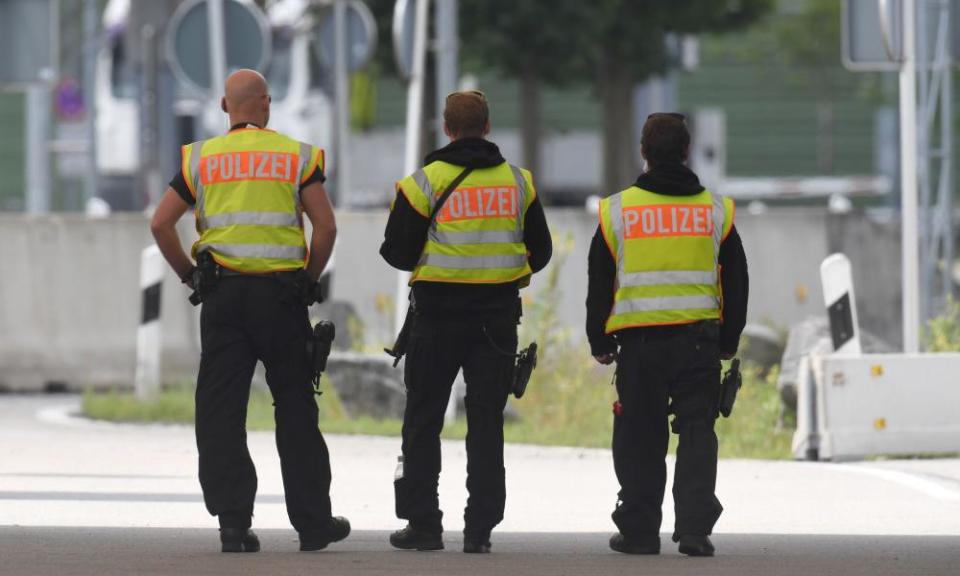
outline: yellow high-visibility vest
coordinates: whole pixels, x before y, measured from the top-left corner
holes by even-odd
[[[473,170],[446,200],[428,232],[427,240],[418,264],[411,275],[410,284],[421,281],[479,284],[497,284],[521,280],[521,285],[531,275],[524,238],[524,218],[536,195],[529,171],[503,163],[494,167]],[[435,161],[399,182],[397,186],[414,209],[428,219],[442,194],[465,168],[442,161]]]
[[[233,130],[225,135],[182,146],[182,173],[195,200],[196,226],[201,238],[193,245],[193,256],[208,250],[218,264],[234,271],[254,274],[296,270],[304,267],[307,259],[307,245],[304,237],[299,188],[315,171],[324,169],[324,154],[321,149],[266,129],[248,128]]]
[[[657,194],[634,186],[602,200],[600,204],[600,223],[602,235],[616,263],[617,271],[613,306],[604,328],[607,334],[628,328],[689,323],[720,318],[722,307],[718,258],[721,244],[733,227],[735,206],[732,200],[706,191],[690,196],[669,196]]]

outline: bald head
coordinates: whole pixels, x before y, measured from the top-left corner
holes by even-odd
[[[230,74],[225,82],[225,94],[221,102],[221,106],[224,112],[228,113],[231,125],[247,122],[255,124],[264,128],[269,120],[270,98],[267,82],[261,74],[253,70],[243,69]]]

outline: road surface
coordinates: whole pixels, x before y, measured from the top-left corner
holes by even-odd
[[[254,525],[263,540],[263,553],[238,557],[218,554],[215,523],[203,507],[196,475],[196,456],[192,427],[159,425],[139,426],[89,422],[75,416],[80,401],[74,396],[6,396],[0,396],[0,574],[245,574],[249,573],[400,574],[462,574],[485,573],[542,574],[626,573],[659,574],[870,574],[960,574],[960,459],[874,461],[844,464],[722,460],[717,492],[726,509],[716,528],[717,559],[682,558],[669,540],[673,519],[669,489],[664,508],[663,554],[658,557],[628,557],[609,551],[605,542],[614,529],[609,517],[617,489],[609,450],[507,446],[508,493],[506,519],[494,534],[494,554],[480,558],[460,554],[466,456],[462,442],[444,442],[441,504],[445,511],[447,551],[435,554],[394,552],[386,543],[388,532],[403,525],[393,515],[392,476],[400,439],[350,436],[328,436],[334,475],[332,494],[335,512],[351,518],[355,534],[321,554],[296,553],[295,534],[287,523],[273,435],[251,432],[249,441],[260,482]]]

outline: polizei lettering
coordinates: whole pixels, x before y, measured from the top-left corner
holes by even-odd
[[[501,186],[499,187],[471,187],[459,188],[451,193],[438,216],[437,220],[442,222],[468,220],[482,218],[512,218],[518,215],[518,196],[516,186]]]
[[[258,180],[292,182],[296,179],[295,168],[298,161],[298,155],[288,153],[261,151],[242,151],[206,156],[201,159],[201,181],[205,186],[213,184],[243,180]]]
[[[651,205],[628,207],[623,209],[624,236],[628,239],[685,236],[711,236],[714,231],[713,208],[709,205]]]

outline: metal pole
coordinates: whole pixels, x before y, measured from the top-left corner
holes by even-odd
[[[211,90],[210,97],[213,102],[217,102],[224,92],[224,83],[226,75],[226,66],[224,20],[224,9],[223,0],[207,0],[208,32],[208,37],[210,49],[210,84]]]
[[[30,84],[27,89],[26,130],[26,172],[25,176],[27,192],[26,211],[30,214],[42,214],[50,212],[50,169],[49,140],[51,121],[51,102],[50,87],[46,80]]]
[[[918,192],[917,169],[917,108],[915,19],[916,13],[916,0],[903,0],[903,63],[899,74],[901,142],[901,206],[902,228],[902,282],[903,344],[905,353],[917,353],[919,349],[919,293],[917,196]]]
[[[334,74],[336,114],[336,159],[337,167],[335,204],[339,207],[345,207],[349,205],[349,195],[351,186],[350,171],[350,135],[349,131],[350,107],[350,101],[349,78],[347,66],[347,55],[349,48],[349,43],[347,24],[347,0],[337,0],[334,6],[334,42],[335,46],[334,63]]]
[[[943,297],[948,301],[953,297],[953,272],[954,250],[953,221],[953,187],[954,183],[953,158],[953,62],[951,50],[954,36],[957,32],[953,26],[951,9],[955,9],[951,4],[942,9],[941,18],[945,19],[946,32],[945,47],[945,69],[942,73],[941,136],[942,159],[941,204],[940,216],[943,220],[943,249],[944,269],[942,273]]]
[[[914,59],[917,76],[917,115],[916,119],[917,147],[918,214],[918,278],[919,286],[918,291],[919,323],[924,323],[930,316],[931,275],[933,262],[930,213],[933,164],[931,139],[934,114],[936,110],[936,101],[931,99],[931,81],[935,73],[935,63],[931,62],[926,34],[929,30],[927,8],[927,0],[916,0],[917,6],[915,11],[916,19],[914,29],[923,32],[915,35],[914,50]]]
[[[419,168],[422,152],[420,148],[421,127],[423,123],[423,108],[425,60],[426,53],[429,7],[429,0],[416,0],[412,69],[408,86],[405,155],[404,169],[406,174],[411,174]],[[395,313],[395,330],[399,330],[405,317],[408,303],[407,298],[408,285],[410,274],[406,272],[398,271]]]
[[[437,36],[436,51],[437,72],[436,77],[436,100],[437,120],[436,131],[438,141],[442,141],[444,120],[442,114],[445,107],[446,96],[458,88],[459,67],[458,0],[437,0],[435,15],[435,28]]]
[[[87,166],[84,183],[84,194],[86,202],[98,195],[98,180],[96,140],[96,115],[95,88],[96,60],[99,48],[98,24],[99,14],[97,0],[84,0],[84,12],[83,16],[84,28],[84,105],[86,116],[86,128],[88,150],[87,157]]]
[[[158,79],[156,29],[152,24],[145,24],[141,30],[142,52],[142,84],[140,101],[141,113],[140,139],[141,145],[141,168],[144,180],[144,191],[147,206],[154,206],[159,201],[162,190],[162,185],[158,162],[158,150],[157,83]],[[133,200],[132,206],[136,209],[142,208],[140,198]]]

